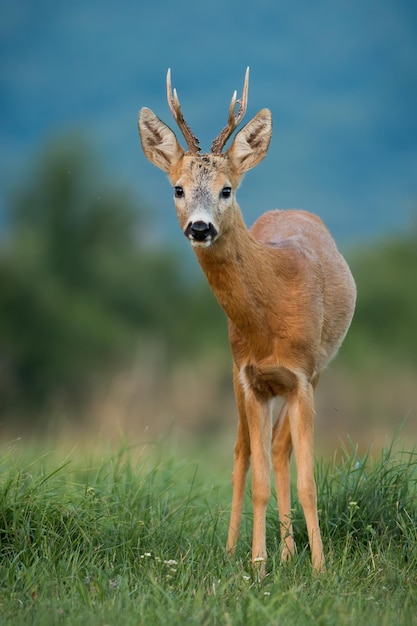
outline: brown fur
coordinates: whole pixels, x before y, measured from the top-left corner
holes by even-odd
[[[266,155],[271,133],[271,115],[265,108],[237,134],[226,154],[190,156],[183,151],[172,132],[149,109],[142,109],[139,122],[140,135],[146,156],[156,165],[167,172],[173,186],[181,186],[184,196],[175,200],[179,222],[185,233],[189,223],[204,216],[216,226],[218,236],[206,246],[194,241],[196,256],[218,301],[228,317],[230,343],[234,360],[234,386],[239,416],[233,475],[233,497],[227,549],[233,553],[238,538],[246,476],[251,457],[253,468],[252,488],[254,517],[252,557],[263,575],[266,561],[265,525],[266,508],[270,493],[270,469],[271,455],[276,480],[284,561],[294,553],[294,544],[291,520],[289,461],[293,449],[296,457],[298,495],[305,514],[314,569],[324,569],[324,557],[318,519],[313,450],[314,390],[321,372],[336,353],[344,338],[353,315],[356,295],[355,285],[348,267],[328,231],[318,217],[303,211],[271,211],[261,216],[249,231],[246,227],[234,194],[245,171],[256,165]],[[271,400],[277,396],[285,397],[284,404],[276,422],[272,421]],[[230,199],[222,200],[221,191],[225,186],[233,188]]]

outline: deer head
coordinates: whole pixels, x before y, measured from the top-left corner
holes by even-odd
[[[184,119],[176,91],[171,88],[170,69],[167,75],[167,94],[169,107],[187,143],[188,151],[183,150],[173,131],[148,108],[141,108],[138,122],[141,141],[145,155],[153,164],[167,173],[174,190],[174,199],[179,223],[185,235],[194,247],[208,247],[227,232],[233,220],[234,211],[239,211],[235,198],[236,191],[245,172],[258,164],[264,157],[268,148],[272,130],[271,112],[267,109],[263,109],[237,133],[230,147],[224,153],[222,151],[226,143],[243,118],[247,105],[249,69],[247,67],[242,98],[238,101],[236,90],[231,100],[227,125],[213,142],[210,153],[200,154],[199,142]],[[235,115],[235,107],[238,102],[240,106]]]

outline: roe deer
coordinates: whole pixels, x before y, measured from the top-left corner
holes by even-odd
[[[272,123],[270,110],[263,109],[237,133],[230,147],[223,153],[223,147],[246,113],[249,67],[246,73],[242,99],[237,101],[234,92],[229,111],[228,124],[213,142],[210,154],[200,154],[199,142],[183,118],[176,91],[171,89],[170,69],[167,75],[167,92],[169,106],[188,146],[187,152],[179,144],[173,131],[148,108],[142,108],[139,115],[139,130],[144,153],[153,164],[167,173],[173,187],[175,204],[180,226],[191,244],[212,290],[228,318],[229,338],[234,361],[233,376],[239,419],[234,453],[233,496],[227,550],[233,554],[238,538],[247,472],[252,458],[253,539],[252,560],[261,576],[265,574],[266,548],[266,508],[270,493],[270,473],[271,453],[277,489],[283,562],[293,555],[295,548],[291,518],[290,489],[290,456],[294,448],[297,472],[297,490],[306,520],[313,568],[319,571],[324,569],[324,557],[318,518],[313,449],[314,391],[321,372],[335,355],[348,330],[355,309],[356,289],[350,270],[327,229],[317,216],[301,210],[273,210],[262,215],[248,231],[234,195],[245,172],[258,164],[264,158],[270,142]],[[272,418],[272,401],[277,396],[285,399],[275,424]],[[240,105],[235,115],[236,102]]]

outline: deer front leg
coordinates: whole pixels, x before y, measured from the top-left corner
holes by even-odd
[[[234,553],[238,539],[243,506],[246,478],[250,463],[250,443],[248,426],[246,412],[244,392],[239,380],[238,371],[235,365],[233,375],[235,394],[239,417],[237,436],[234,451],[234,466],[232,478],[233,492],[232,507],[226,548],[230,555]]]
[[[317,504],[317,493],[314,475],[314,405],[313,388],[311,384],[300,382],[299,388],[288,400],[288,413],[297,470],[297,487],[300,503],[303,509],[307,527],[311,552],[313,568],[317,571],[322,571],[325,566],[322,542],[318,519]]]
[[[284,563],[293,556],[295,549],[291,516],[290,466],[290,460],[292,449],[292,445],[287,403],[285,403],[282,408],[273,429],[272,440],[272,456],[276,485],[280,526],[281,543],[283,547],[281,559]]]
[[[249,429],[252,460],[252,487],[253,523],[252,561],[257,568],[260,576],[264,576],[267,555],[266,548],[266,509],[270,494],[270,457],[272,430],[271,401],[260,401],[252,391],[246,391],[246,411]]]
[[[233,375],[234,388],[239,417],[237,436],[234,451],[234,466],[232,478],[233,491],[231,515],[226,548],[229,553],[233,555],[238,539],[243,506],[246,478],[250,463],[250,442],[246,411],[244,390],[239,379],[239,373],[236,366],[234,366]]]

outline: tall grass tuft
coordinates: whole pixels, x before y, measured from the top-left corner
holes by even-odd
[[[75,454],[63,462],[55,461],[60,451],[39,457],[29,450],[23,458],[14,450],[4,451],[0,465],[0,623],[5,626],[23,624],[87,624],[93,626],[143,624],[317,624],[366,624],[417,623],[417,504],[416,481],[417,461],[416,452],[395,452],[391,445],[373,460],[369,453],[360,458],[354,448],[345,451],[342,463],[321,463],[317,469],[320,516],[327,559],[327,572],[320,577],[312,574],[304,520],[299,505],[295,500],[293,514],[298,552],[291,563],[280,564],[277,515],[270,507],[268,514],[268,575],[262,582],[253,577],[250,564],[251,506],[247,506],[237,558],[232,561],[224,551],[230,503],[229,477],[216,469],[215,452],[204,452],[204,462],[190,460],[157,445],[152,451],[139,453],[123,448],[115,454],[89,460]]]
[[[348,544],[352,550],[365,546],[371,541],[385,546],[396,545],[406,557],[410,543],[416,543],[417,523],[417,454],[416,450],[395,452],[394,442],[382,450],[377,458],[372,458],[369,451],[361,457],[352,443],[350,449],[345,448],[342,463],[320,463],[317,468],[317,477],[320,519],[324,542],[336,550]],[[308,542],[301,508],[297,502],[294,511],[294,522],[297,534],[302,543]]]

